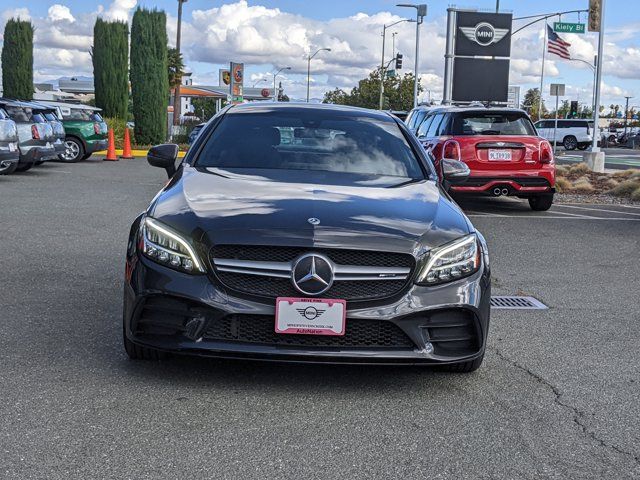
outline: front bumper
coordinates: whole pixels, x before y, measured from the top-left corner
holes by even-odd
[[[389,304],[351,308],[347,305],[347,332],[345,337],[322,337],[274,334],[275,305],[229,295],[207,275],[187,275],[154,263],[136,253],[128,258],[124,297],[124,332],[136,344],[165,351],[218,357],[304,362],[399,364],[448,364],[471,360],[483,354],[488,330],[490,289],[489,274],[484,262],[481,270],[472,276],[449,284],[435,287],[412,286],[401,297],[390,300]]]

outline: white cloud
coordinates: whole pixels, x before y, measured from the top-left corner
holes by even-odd
[[[107,9],[101,12],[103,17],[108,20],[114,20],[127,21],[129,20],[130,12],[135,8],[137,4],[137,0],[114,0]]]
[[[48,9],[48,13],[47,20],[53,22],[67,21],[71,23],[75,22],[75,18],[71,13],[70,9],[66,6],[58,4],[54,4]]]

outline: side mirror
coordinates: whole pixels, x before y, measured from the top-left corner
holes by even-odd
[[[147,160],[150,165],[153,166],[165,169],[169,178],[173,177],[176,172],[176,167],[175,165],[179,149],[178,145],[174,144],[162,144],[151,147],[148,152],[147,156]]]
[[[457,184],[464,183],[471,173],[469,167],[463,162],[453,159],[445,158],[441,160],[443,172],[443,176],[445,180],[452,184]]]

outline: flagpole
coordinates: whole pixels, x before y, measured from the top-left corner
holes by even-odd
[[[548,26],[546,22],[545,22],[543,47],[542,64],[540,86],[539,106],[538,113],[538,121],[542,118],[543,92],[544,72],[546,53],[547,47],[547,34]]]

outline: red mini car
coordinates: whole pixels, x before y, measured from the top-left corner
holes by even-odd
[[[434,155],[437,170],[442,158],[451,158],[465,162],[471,170],[471,175],[465,183],[450,187],[453,192],[477,193],[482,192],[495,196],[508,195],[528,199],[531,208],[538,211],[547,210],[552,206],[555,189],[555,165],[552,147],[548,141],[539,136],[527,113],[519,109],[474,107],[438,107],[430,110],[418,129],[416,134],[422,145]]]

